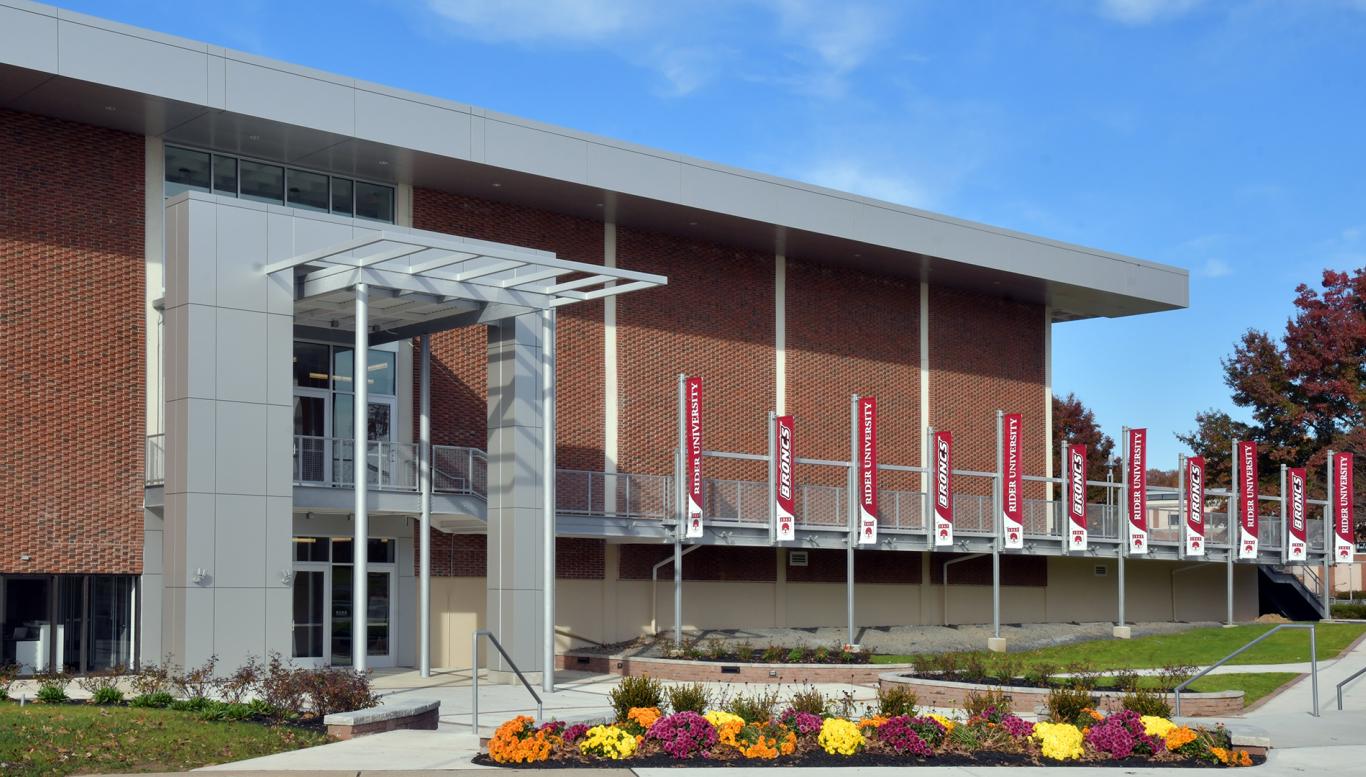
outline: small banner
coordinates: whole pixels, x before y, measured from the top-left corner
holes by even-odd
[[[1353,474],[1353,456],[1349,453],[1335,453],[1332,464],[1332,492],[1330,499],[1334,532],[1334,543],[1333,555],[1334,563],[1339,564],[1351,563],[1354,558],[1354,529],[1353,502],[1354,493]]]
[[[1185,554],[1189,557],[1205,555],[1205,535],[1206,531],[1204,518],[1205,474],[1205,458],[1198,456],[1186,459],[1185,486],[1186,490]]]
[[[1146,429],[1129,429],[1129,440],[1128,473],[1127,477],[1129,513],[1127,551],[1130,555],[1142,555],[1148,553],[1148,538],[1146,488]]]
[[[698,377],[688,377],[685,382],[686,435],[687,511],[687,523],[685,536],[689,538],[699,538],[703,536],[702,485],[702,379]]]
[[[1067,551],[1072,552],[1087,551],[1088,535],[1086,505],[1087,450],[1085,445],[1074,444],[1067,447],[1066,473],[1068,513],[1068,532]]]
[[[1307,505],[1306,501],[1307,475],[1305,468],[1289,468],[1287,472],[1287,481],[1288,495],[1285,552],[1285,560],[1289,562],[1306,561],[1308,554],[1307,529]]]
[[[1238,527],[1238,558],[1255,560],[1258,556],[1258,518],[1259,514],[1257,446],[1255,442],[1241,441],[1237,443],[1238,460],[1236,470],[1238,481],[1237,491],[1240,501]]]
[[[1024,538],[1022,485],[1023,469],[1021,460],[1022,452],[1022,414],[1013,413],[1003,415],[1002,444],[1003,479],[1002,483],[1003,547],[1007,549],[1024,549]]]
[[[878,503],[877,433],[877,410],[875,397],[860,397],[858,401],[858,449],[859,527],[858,544],[870,545],[877,543]]]
[[[777,416],[775,445],[776,457],[775,468],[776,478],[774,500],[775,498],[776,536],[778,541],[795,541],[795,501],[794,468],[795,461],[793,444],[794,428],[793,415]]]
[[[951,546],[953,542],[953,493],[951,457],[952,453],[952,433],[947,431],[936,431],[933,436],[934,484],[934,546]]]

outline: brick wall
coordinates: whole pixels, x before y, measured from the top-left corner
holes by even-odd
[[[773,548],[750,547],[704,546],[683,557],[683,579],[689,581],[723,581],[776,582],[776,553]],[[620,547],[618,580],[650,580],[653,565],[673,554],[673,546],[630,544]],[[660,579],[673,579],[672,564],[660,570]]]
[[[560,214],[416,187],[413,196],[413,227],[555,252],[559,258],[601,264],[603,259],[603,224]],[[603,467],[603,371],[602,302],[589,302],[561,308],[558,315],[557,455],[561,468],[601,470]],[[432,338],[432,431],[434,443],[487,447],[487,328],[480,326],[437,333]]]
[[[878,450],[881,463],[911,465],[920,464],[919,361],[919,284],[790,261],[787,268],[786,309],[787,361],[787,408],[795,417],[798,456],[831,460],[847,460],[850,452],[849,396],[854,393],[878,398]],[[832,467],[803,466],[799,471],[800,481],[844,486],[846,472]],[[881,489],[914,489],[919,483],[908,474],[885,472],[880,479]]]
[[[997,299],[957,290],[931,286],[929,295],[930,387],[931,423],[938,429],[952,431],[954,439],[953,468],[983,471],[995,470],[995,411],[1018,412],[1023,415],[1025,475],[1043,475],[1049,442],[1045,436],[1044,399],[1044,331],[1043,310],[1040,306]],[[989,480],[979,478],[957,478],[954,487],[960,493],[989,494]],[[1040,483],[1025,483],[1026,497],[1038,498],[1043,491]]]
[[[5,505],[0,510],[0,572],[141,573],[145,395],[144,382],[144,140],[139,136],[26,114],[0,111],[0,293],[0,392],[5,398],[6,445],[0,451],[0,481],[5,484]]]
[[[486,573],[487,537],[483,535],[463,534],[451,534],[433,529],[431,559],[432,577],[484,577]],[[560,537],[556,541],[556,579],[602,580],[605,573],[605,541],[593,539]],[[415,554],[413,571],[417,574],[419,561]]]

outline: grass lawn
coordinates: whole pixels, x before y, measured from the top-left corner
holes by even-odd
[[[326,735],[289,727],[268,727],[254,723],[203,721],[193,713],[163,709],[146,709],[84,705],[49,705],[0,702],[0,775],[50,775],[150,771],[178,771],[326,743]]]
[[[1048,664],[1063,672],[1069,663],[1086,663],[1098,670],[1156,668],[1171,664],[1207,665],[1214,662],[1273,627],[1269,624],[1252,624],[1228,628],[1216,627],[1195,629],[1177,634],[1155,635],[1126,640],[1094,640],[1009,654],[1029,665]],[[1285,630],[1271,637],[1234,659],[1231,664],[1261,664],[1309,661],[1308,636],[1304,630]],[[1317,652],[1320,660],[1336,657],[1366,631],[1366,624],[1350,623],[1316,624]],[[905,655],[878,655],[871,658],[874,663],[912,662],[916,657]]]

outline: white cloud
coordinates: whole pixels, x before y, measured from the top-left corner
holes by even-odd
[[[799,179],[822,186],[916,208],[931,209],[935,204],[935,199],[928,187],[910,177],[890,174],[858,161],[847,159],[839,159],[819,163],[798,175]]]
[[[1201,4],[1204,0],[1100,0],[1100,12],[1107,17],[1128,25],[1144,25],[1182,16]]]
[[[1233,269],[1228,263],[1221,259],[1217,258],[1209,258],[1204,263],[1199,272],[1201,276],[1212,279],[1225,277],[1232,274]]]

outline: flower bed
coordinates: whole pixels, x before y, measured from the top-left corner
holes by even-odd
[[[631,708],[624,720],[590,726],[552,721],[537,727],[530,717],[517,717],[500,726],[476,764],[547,767],[761,765],[773,763],[812,766],[942,764],[1060,765],[1225,767],[1250,766],[1265,758],[1234,747],[1226,729],[1180,726],[1167,719],[1123,711],[1108,716],[1086,708],[1077,720],[1031,723],[1011,713],[1008,708],[988,707],[975,715],[956,720],[933,714],[869,715],[858,719],[788,709],[766,720],[748,720],[724,710],[684,711],[667,714],[653,708]]]
[[[970,695],[990,690],[998,690],[1010,696],[1018,709],[1034,709],[1046,703],[1051,687],[1009,686],[952,681],[934,677],[917,676],[896,672],[880,674],[878,681],[879,687],[904,686],[913,690],[920,702],[930,706],[950,708],[962,708]],[[1182,714],[1193,717],[1218,717],[1237,714],[1244,709],[1244,691],[1197,692],[1182,693]],[[1117,711],[1121,708],[1122,692],[1115,688],[1094,688],[1095,706],[1106,711]],[[1169,705],[1174,703],[1174,697],[1168,693],[1157,693]]]

